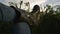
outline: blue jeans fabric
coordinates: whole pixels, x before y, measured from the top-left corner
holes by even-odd
[[[31,34],[30,28],[28,24],[24,22],[20,22],[22,23],[15,24],[12,29],[13,34]]]

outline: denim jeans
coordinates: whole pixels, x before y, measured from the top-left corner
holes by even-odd
[[[28,24],[24,22],[20,22],[22,23],[15,24],[12,29],[13,34],[31,34],[30,28]]]

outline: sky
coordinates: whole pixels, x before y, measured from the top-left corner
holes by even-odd
[[[37,4],[40,5],[52,4],[53,5],[60,5],[60,0],[23,0],[23,2],[30,2],[30,6],[31,8],[35,5]],[[4,4],[8,5],[8,2],[14,2],[18,3],[22,0],[0,0],[0,2],[4,3]]]
[[[23,0],[23,2],[30,2],[30,7],[33,7],[34,5],[38,4],[38,5],[46,2],[48,0]],[[8,5],[8,2],[14,2],[18,3],[22,0],[0,0],[0,2],[4,3],[4,4]]]

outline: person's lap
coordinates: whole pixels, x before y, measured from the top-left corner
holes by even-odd
[[[13,31],[13,34],[31,34],[30,28],[28,24],[24,22],[22,22],[14,25],[12,31],[13,29],[12,33]]]

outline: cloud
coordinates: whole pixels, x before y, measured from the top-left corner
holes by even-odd
[[[16,3],[20,1],[18,0],[6,0],[4,1],[8,3],[9,2],[16,2]]]
[[[23,0],[25,2],[36,3],[34,2],[38,3],[42,3],[48,1],[46,0]],[[20,2],[21,0],[4,0],[4,2]]]

